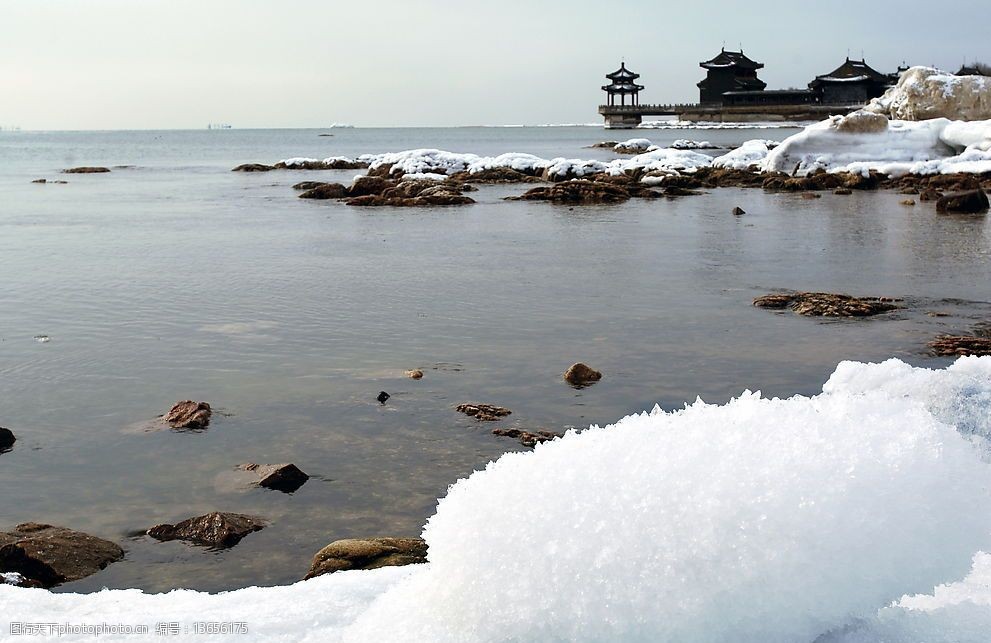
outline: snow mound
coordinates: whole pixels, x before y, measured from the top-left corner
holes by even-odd
[[[942,118],[916,122],[895,120],[884,123],[880,115],[856,112],[847,116],[836,116],[808,127],[802,132],[788,138],[768,154],[762,168],[768,171],[805,174],[821,169],[834,172],[843,171],[866,174],[873,169],[888,175],[966,172],[977,173],[991,171],[991,120],[966,122],[952,121]]]
[[[644,153],[652,148],[656,148],[651,141],[645,138],[635,138],[616,144],[613,148],[614,151],[618,153]]]
[[[683,150],[694,149],[717,149],[717,146],[708,141],[697,141],[689,139],[678,139],[669,146],[673,149],[679,149]]]
[[[133,589],[74,595],[0,585],[0,621],[127,623],[245,621],[250,632],[211,640],[406,641],[603,640],[780,642],[919,641],[981,641],[991,620],[991,560],[974,554],[991,544],[991,466],[986,463],[991,410],[991,358],[962,358],[946,370],[916,369],[895,359],[879,364],[841,363],[818,396],[768,399],[749,391],[721,406],[697,402],[673,413],[655,409],[541,445],[529,453],[511,453],[452,486],[423,531],[430,547],[428,565],[335,574],[285,587],[252,588],[214,595],[185,591],[150,596]],[[964,577],[975,560],[969,579],[937,588],[932,597],[912,596]],[[69,633],[57,640],[84,640]]]
[[[733,150],[724,155],[715,158],[712,163],[714,167],[737,169],[759,169],[767,157],[770,151],[780,144],[774,141],[756,139],[744,142],[740,147]]]
[[[880,97],[872,100],[866,109],[895,119],[916,121],[937,118],[948,118],[952,120],[982,120],[991,119],[991,77],[977,76],[958,76],[930,67],[917,66],[911,68],[902,74],[897,84]]]

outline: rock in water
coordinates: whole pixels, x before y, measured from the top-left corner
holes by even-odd
[[[593,369],[584,363],[575,363],[567,369],[563,376],[564,380],[573,386],[582,387],[598,381],[602,378],[602,373]]]
[[[259,465],[252,463],[240,465],[241,470],[253,472],[258,475],[259,479],[257,484],[263,487],[289,493],[296,491],[308,480],[309,476],[292,463]]]
[[[948,194],[940,198],[936,202],[937,212],[944,213],[981,213],[986,212],[989,208],[989,201],[987,195],[982,189],[978,189],[952,194]]]
[[[519,196],[506,198],[506,200],[538,200],[559,203],[590,204],[623,202],[631,198],[630,192],[621,186],[607,183],[581,179],[556,183],[551,186],[543,186],[532,189]]]
[[[6,428],[0,427],[0,453],[1,453],[12,448],[16,440],[16,438],[13,432]]]
[[[384,391],[381,391],[378,395],[376,399],[377,399],[377,401],[383,404],[389,399],[390,399],[391,395]]]
[[[91,535],[61,527],[38,523],[18,524],[12,532],[0,532],[0,572],[16,573],[42,586],[47,587],[84,578],[123,558],[124,552],[117,544]]]
[[[512,413],[509,409],[488,404],[465,403],[455,407],[457,411],[463,413],[480,421],[495,421]]]
[[[422,538],[372,538],[370,539],[348,539],[336,541],[321,549],[314,557],[305,580],[324,574],[353,569],[373,569],[390,566],[398,566],[423,563],[427,562],[427,545]]]
[[[414,379],[418,380],[423,378],[424,374],[422,370],[418,369],[413,369],[406,372],[407,378]]]
[[[205,429],[209,424],[212,414],[212,410],[209,404],[205,402],[196,402],[189,399],[175,404],[162,419],[173,428],[186,429]]]
[[[778,293],[761,296],[754,299],[753,305],[760,308],[777,309],[789,308],[798,314],[806,316],[848,317],[862,317],[880,314],[900,308],[892,299],[875,297],[859,298],[843,294],[811,292],[797,292],[795,293]]]
[[[738,206],[737,206],[733,208],[732,213],[733,215],[738,216],[746,214],[745,210],[744,210]]]
[[[978,356],[991,355],[991,338],[974,336],[941,336],[929,343],[929,347],[935,355],[944,356]]]
[[[256,163],[241,164],[231,170],[235,172],[267,172],[276,169],[272,166]]]
[[[345,198],[347,190],[344,185],[337,183],[323,183],[307,189],[299,195],[299,198],[308,199],[315,199],[324,200]],[[303,185],[304,183],[296,185]]]
[[[81,167],[77,167],[63,170],[63,173],[72,174],[108,173],[112,170],[105,167],[98,167],[85,166]]]
[[[507,429],[495,429],[491,432],[498,436],[518,439],[523,446],[532,447],[540,443],[562,437],[560,433],[543,430],[529,431],[512,428]]]
[[[148,535],[161,541],[180,540],[222,548],[232,547],[242,540],[246,535],[264,528],[265,524],[261,519],[243,514],[220,512],[214,512],[209,514],[188,519],[175,524],[161,524],[147,530]]]

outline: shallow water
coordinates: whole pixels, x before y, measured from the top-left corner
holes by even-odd
[[[332,130],[333,138],[312,130],[178,132],[0,133],[0,275],[0,423],[19,435],[14,451],[0,455],[0,530],[29,519],[63,525],[122,542],[128,558],[62,591],[88,591],[108,587],[219,589],[290,582],[303,576],[313,553],[332,540],[356,536],[416,534],[449,484],[518,445],[489,433],[497,425],[555,429],[607,422],[654,405],[676,408],[697,395],[716,403],[750,387],[774,396],[816,392],[840,359],[879,360],[893,355],[919,365],[944,366],[925,352],[925,342],[941,332],[963,332],[989,317],[991,237],[985,217],[938,217],[929,205],[899,206],[902,196],[884,193],[813,199],[724,188],[700,197],[577,208],[501,200],[525,186],[482,187],[470,208],[364,209],[297,199],[289,186],[303,179],[349,178],[353,172],[231,173],[235,164],[429,147],[487,154],[518,151],[553,157],[611,158],[611,151],[582,148],[601,139],[643,135],[660,144],[682,137],[735,145],[748,138],[782,138],[788,130],[608,133],[594,128],[464,128],[445,130]],[[907,310],[871,320],[822,321],[752,308],[752,297],[779,288],[824,290],[906,298]],[[223,552],[129,536],[138,530],[214,510],[247,512],[268,518],[271,526]],[[314,477],[293,495],[241,487],[230,479],[235,465],[244,462],[294,462]],[[185,397],[207,400],[221,411],[205,433],[142,432],[140,425]],[[480,424],[452,411],[462,401],[492,402],[514,409],[507,422]],[[564,385],[559,376],[575,360],[585,360],[606,374],[600,383],[579,392]],[[31,178],[59,178],[59,168],[80,165],[129,165],[104,175],[67,175],[68,185],[30,185]],[[421,381],[407,380],[402,371],[416,366],[427,373]],[[393,396],[384,406],[374,400],[382,389]],[[737,204],[749,214],[730,216]]]

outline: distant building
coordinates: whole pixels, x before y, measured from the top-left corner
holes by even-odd
[[[616,97],[619,97],[619,105],[623,106],[628,104],[632,106],[639,104],[639,92],[645,87],[634,82],[641,76],[627,69],[623,61],[619,69],[605,76],[611,81],[610,85],[602,86],[603,90],[607,92],[608,106],[617,106]],[[629,96],[629,101],[627,104],[627,96]]]
[[[983,76],[987,75],[983,70],[976,66],[967,66],[966,64],[961,66],[960,70],[956,72],[955,76]]]
[[[844,104],[848,105],[865,103],[871,99],[881,96],[892,83],[891,75],[879,72],[871,67],[863,60],[852,60],[848,57],[843,64],[828,74],[818,76],[809,84],[809,88],[819,96],[819,101],[825,104]]]
[[[718,104],[723,103],[723,94],[727,92],[742,92],[763,91],[767,84],[757,77],[757,70],[764,68],[763,64],[747,57],[742,50],[738,52],[728,51],[723,48],[719,54],[710,60],[699,63],[700,67],[707,70],[707,77],[697,84],[700,91],[700,101],[701,105]]]

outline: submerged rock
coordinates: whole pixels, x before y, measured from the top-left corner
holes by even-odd
[[[109,173],[111,170],[105,167],[83,166],[63,170],[63,173],[70,174],[79,174],[102,173]]]
[[[12,532],[0,532],[0,572],[17,574],[43,587],[50,587],[84,578],[123,558],[125,552],[117,544],[91,535],[61,527],[38,523],[21,523]]]
[[[238,468],[244,471],[252,472],[258,476],[257,484],[262,487],[288,493],[296,492],[310,477],[293,463],[273,464],[267,464],[261,465],[253,463],[240,464]]]
[[[381,391],[376,398],[378,402],[384,404],[387,400],[391,398],[391,395],[384,391]]]
[[[507,167],[494,167],[472,173],[466,172],[461,172],[454,174],[449,178],[453,181],[459,181],[468,183],[489,184],[532,183],[542,182],[539,177],[531,174],[527,174]]]
[[[264,528],[266,523],[258,518],[242,514],[222,512],[215,512],[187,519],[176,524],[161,524],[147,530],[146,534],[160,541],[180,540],[220,548],[233,547],[249,534]]]
[[[838,188],[833,191],[833,195],[841,195],[845,196],[854,194],[850,188],[841,187],[843,188]]]
[[[492,430],[493,435],[518,439],[523,446],[532,447],[539,443],[542,443],[557,438],[562,437],[562,434],[550,431],[542,430],[529,431],[513,428],[501,428]]]
[[[347,190],[344,185],[337,183],[320,183],[311,188],[308,188],[298,196],[299,198],[308,199],[318,199],[322,200],[343,198],[347,195]]]
[[[236,166],[232,171],[237,172],[266,172],[274,170],[274,166],[256,163],[249,163]]]
[[[733,208],[732,213],[735,216],[740,216],[746,214],[746,211],[741,208],[742,207],[737,206]]]
[[[602,373],[594,369],[583,363],[575,363],[567,369],[563,375],[563,379],[572,386],[583,387],[598,381],[602,378]]]
[[[212,414],[212,409],[208,403],[185,400],[176,403],[163,418],[164,422],[173,428],[182,429],[204,429],[208,427]]]
[[[624,187],[605,182],[580,179],[556,183],[549,186],[536,187],[519,196],[506,198],[506,200],[532,200],[579,204],[617,203],[631,199],[629,191]]]
[[[422,370],[418,369],[413,369],[405,372],[408,378],[418,380],[423,378],[424,374]]]
[[[906,199],[901,201],[900,200],[900,205],[907,206],[915,206],[917,202],[913,199]]]
[[[327,182],[315,181],[303,181],[295,184],[291,187],[295,190],[311,190],[318,187],[329,184]]]
[[[982,189],[978,189],[952,194],[948,194],[940,198],[936,202],[936,206],[937,212],[944,213],[981,213],[986,212],[989,208],[989,201],[987,195]]]
[[[16,438],[12,431],[4,427],[0,427],[0,453],[11,449],[16,441]]]
[[[464,403],[456,407],[456,411],[463,413],[480,421],[495,421],[512,413],[509,409],[489,404]]]
[[[310,170],[339,170],[362,169],[368,168],[369,164],[365,162],[351,159],[337,158],[336,159],[314,160],[301,161],[288,164],[284,161],[281,161],[272,166],[275,169]]]
[[[843,294],[808,292],[796,292],[764,295],[754,299],[753,305],[760,308],[777,309],[789,308],[798,314],[808,316],[847,317],[857,317],[872,316],[900,308],[890,298],[858,298]]]
[[[392,566],[427,563],[427,544],[422,538],[371,538],[369,539],[346,539],[333,542],[322,549],[314,557],[304,580],[325,574],[341,571],[359,569],[366,570]]]
[[[939,336],[928,345],[935,355],[942,356],[980,356],[991,355],[991,338],[974,336]]]

